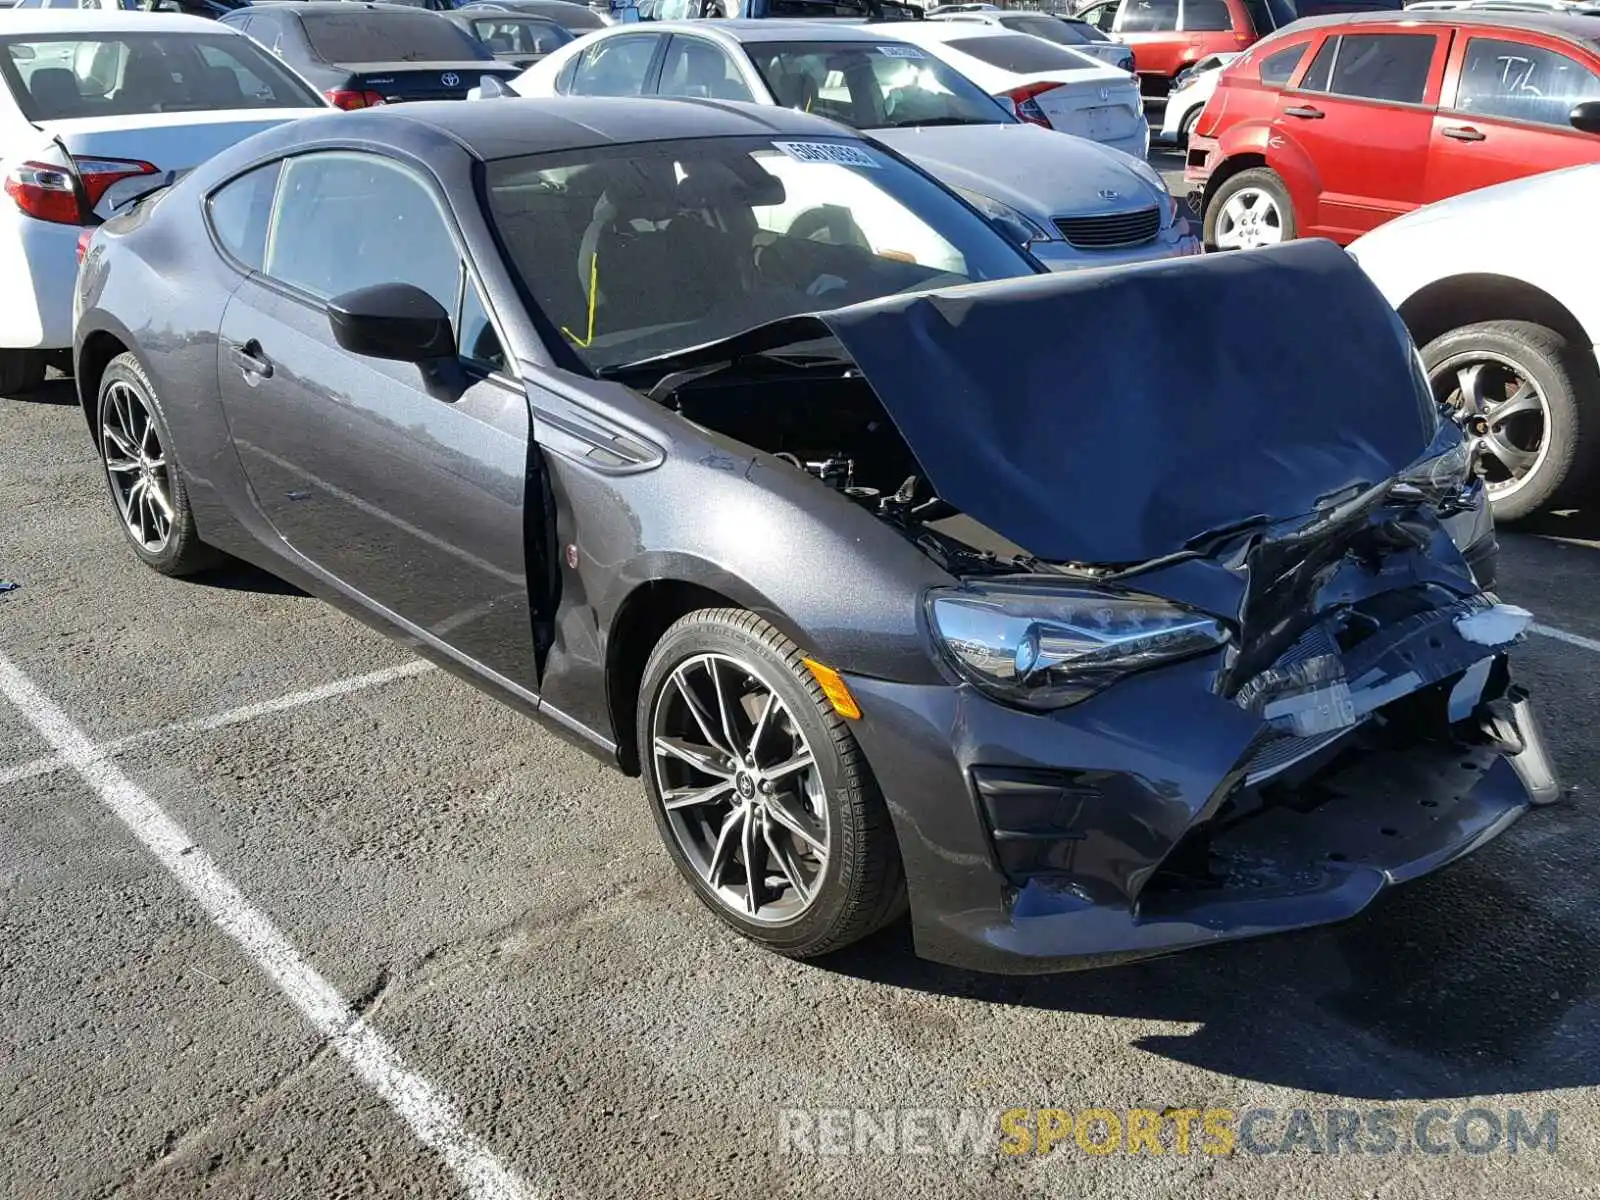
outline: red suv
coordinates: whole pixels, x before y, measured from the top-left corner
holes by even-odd
[[[1202,212],[1207,247],[1247,248],[1300,236],[1323,236],[1342,244],[1415,207],[1478,188],[1600,158],[1600,19],[1530,12],[1414,11],[1306,19],[1263,40],[1226,67],[1189,141],[1186,174],[1193,206]]]

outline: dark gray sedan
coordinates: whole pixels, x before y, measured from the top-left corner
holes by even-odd
[[[714,102],[565,99],[404,106],[311,119],[246,140],[100,228],[88,247],[77,293],[77,388],[132,552],[158,571],[185,575],[234,554],[328,598],[643,780],[665,847],[698,896],[735,929],[786,955],[816,956],[864,937],[909,907],[920,953],[949,962],[1010,971],[1104,962],[1331,921],[1357,912],[1383,889],[1465,855],[1556,792],[1526,695],[1511,683],[1506,653],[1529,619],[1481,590],[1439,520],[1483,505],[1461,432],[1439,418],[1402,327],[1353,262],[1326,242],[1107,272],[1045,275],[970,206],[893,153],[807,114]]]

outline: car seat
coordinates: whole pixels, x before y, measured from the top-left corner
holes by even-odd
[[[28,91],[40,116],[44,118],[78,115],[83,108],[83,98],[75,75],[70,69],[57,67],[35,69],[28,81]]]

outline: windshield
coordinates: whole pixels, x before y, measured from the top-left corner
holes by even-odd
[[[746,50],[770,90],[781,105],[824,116],[856,128],[1010,123],[1015,119],[960,73],[913,46],[901,43],[873,44],[836,42],[777,42],[746,45]]]
[[[325,107],[325,102],[248,38],[233,34],[135,33],[0,38],[0,72],[27,120],[38,121],[196,111]]]
[[[499,160],[487,165],[488,206],[510,263],[543,313],[591,369],[598,371],[711,342],[777,319],[908,291],[1035,273],[1032,263],[988,224],[937,184],[880,150],[856,141],[719,138],[609,147]]]
[[[470,24],[473,32],[493,53],[535,54],[543,55],[574,40],[573,35],[554,22],[535,18],[507,16],[475,18]]]
[[[301,20],[313,51],[325,62],[345,64],[436,61],[447,62],[491,57],[481,44],[443,18],[426,11],[404,12],[357,9],[348,14],[324,12],[303,14]]]

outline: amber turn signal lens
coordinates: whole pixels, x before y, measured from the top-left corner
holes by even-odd
[[[861,710],[842,677],[834,670],[810,658],[804,658],[802,662],[821,688],[835,711],[843,717],[854,720],[861,718]]]

